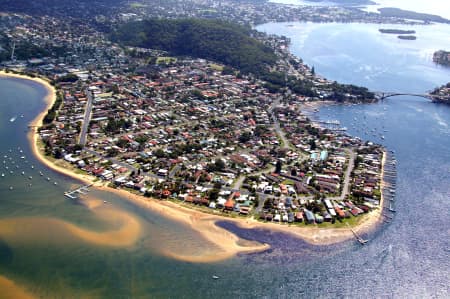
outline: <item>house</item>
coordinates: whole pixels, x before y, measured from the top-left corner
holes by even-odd
[[[306,219],[306,223],[311,224],[313,224],[315,222],[315,218],[313,213],[310,211],[306,209],[304,209],[304,214]]]

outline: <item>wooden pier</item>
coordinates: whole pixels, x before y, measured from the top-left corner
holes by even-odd
[[[89,189],[87,189],[93,185],[94,184],[90,184],[88,185],[82,186],[73,190],[68,191],[64,193],[64,196],[69,197],[67,198],[74,199],[72,200],[79,198],[75,195],[80,194],[87,194],[88,191],[89,193]]]

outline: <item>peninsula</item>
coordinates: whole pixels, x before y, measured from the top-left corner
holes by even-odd
[[[323,123],[311,121],[304,112],[309,106],[326,101],[342,103],[375,102],[375,95],[365,88],[333,82],[316,75],[315,71],[289,52],[289,41],[286,37],[270,36],[253,30],[249,27],[218,20],[180,19],[152,19],[144,21],[121,21],[105,34],[83,23],[75,24],[67,31],[60,18],[22,18],[15,16],[5,20],[5,35],[15,37],[17,45],[30,39],[38,48],[64,46],[64,51],[54,51],[38,58],[18,60],[14,53],[11,60],[4,63],[5,68],[33,77],[39,76],[47,78],[56,91],[51,104],[34,136],[38,155],[51,167],[124,194],[135,194],[129,198],[177,209],[187,208],[207,217],[226,217],[244,225],[249,222],[294,233],[314,243],[330,243],[354,236],[347,224],[357,229],[369,228],[380,220],[383,204],[383,165],[388,162],[383,147],[345,135],[345,128],[335,121]],[[56,37],[50,40],[45,33],[50,20]],[[29,30],[16,31],[17,17]],[[188,32],[190,40],[182,39]]]
[[[434,101],[440,103],[450,104],[450,83],[447,83],[447,84],[437,88],[430,94],[435,95],[440,96]]]
[[[391,17],[395,17],[416,20],[420,20],[426,23],[436,22],[439,23],[444,23],[449,24],[450,20],[444,18],[437,15],[423,13],[413,12],[415,11],[404,10],[397,8],[390,7],[387,7],[383,8],[379,8],[378,10],[382,16]]]
[[[99,55],[89,68],[96,66],[88,72],[77,60],[63,67],[62,72],[47,74],[56,89],[56,95],[42,120],[44,125],[37,129],[39,155],[51,158],[59,171],[84,173],[82,178],[106,184],[112,190],[123,190],[155,202],[175,202],[171,208],[181,207],[198,210],[202,213],[235,219],[242,225],[259,220],[261,225],[272,223],[290,223],[291,227],[282,226],[278,229],[299,235],[312,242],[327,243],[353,237],[353,233],[347,228],[347,223],[356,228],[367,227],[378,221],[383,204],[383,165],[386,158],[382,147],[342,134],[346,131],[337,122],[323,123],[312,122],[304,113],[304,108],[321,100],[352,101],[364,100],[360,88],[337,84],[315,76],[314,72],[286,50],[286,39],[262,36],[251,41],[256,47],[271,49],[277,58],[276,68],[260,73],[261,78],[289,70],[291,92],[287,93],[285,88],[276,87],[277,81],[268,82],[237,68],[204,59],[181,56],[169,57],[161,50],[133,47],[97,46]],[[25,72],[42,72],[44,64],[36,66],[30,65]],[[312,233],[310,227],[315,229],[323,227],[324,232]]]

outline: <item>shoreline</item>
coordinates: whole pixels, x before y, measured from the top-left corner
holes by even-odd
[[[133,203],[160,214],[165,217],[184,224],[196,231],[206,240],[219,247],[222,252],[203,256],[186,256],[169,253],[166,256],[180,260],[192,262],[216,262],[230,258],[240,253],[260,252],[269,249],[271,245],[265,244],[246,246],[239,245],[239,241],[245,241],[233,233],[216,225],[217,221],[229,221],[244,229],[260,229],[286,233],[303,240],[313,245],[330,245],[353,239],[354,235],[349,228],[321,228],[314,224],[309,227],[300,227],[271,223],[263,223],[253,218],[239,219],[210,214],[193,209],[168,201],[163,201],[134,194],[122,189],[116,189],[106,186],[105,182],[99,181],[93,176],[75,173],[69,169],[56,165],[42,154],[38,144],[39,136],[36,130],[30,130],[27,136],[34,156],[47,167],[61,174],[78,180],[87,184],[92,184],[97,189],[114,193]],[[24,75],[13,74],[0,71],[0,77],[10,77],[33,81],[41,84],[47,89],[48,94],[45,98],[46,108],[31,121],[29,125],[41,126],[48,109],[52,106],[56,99],[56,89],[43,79],[28,77]],[[383,197],[380,202],[380,210],[371,212],[363,216],[358,224],[353,227],[355,231],[362,233],[372,231],[381,220]],[[319,103],[322,105],[327,103]]]

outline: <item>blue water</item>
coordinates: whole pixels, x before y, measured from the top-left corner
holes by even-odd
[[[340,120],[349,129],[349,133],[384,144],[395,153],[398,163],[396,214],[392,222],[365,236],[371,241],[363,247],[353,240],[332,246],[312,246],[290,236],[269,231],[240,229],[225,221],[219,224],[245,238],[271,244],[271,249],[263,253],[244,255],[219,263],[197,264],[172,260],[161,255],[161,247],[201,251],[209,244],[184,227],[133,205],[116,196],[98,191],[93,194],[134,215],[143,225],[145,233],[137,245],[126,249],[97,247],[73,240],[67,244],[56,242],[64,236],[56,236],[52,242],[32,244],[0,240],[0,275],[5,275],[46,298],[82,297],[87,294],[101,298],[330,298],[450,298],[448,283],[450,275],[450,206],[450,107],[431,103],[422,98],[397,97],[379,104],[324,107],[315,117]],[[422,92],[450,80],[450,71],[434,65],[429,59],[429,50],[446,46],[442,36],[448,35],[448,26],[424,30],[419,36],[425,42],[405,44],[391,36],[379,36],[375,26],[359,24],[297,25],[288,28],[283,24],[268,24],[258,28],[274,33],[283,32],[292,39],[292,51],[316,68],[316,72],[334,80],[364,85],[374,90]],[[52,179],[59,182],[58,187],[35,182],[36,192],[30,193],[16,175],[0,183],[0,220],[10,217],[51,216],[90,228],[103,227],[83,206],[73,204],[60,194],[76,182],[45,169],[29,156],[30,162],[42,168]],[[10,148],[22,147],[26,156],[30,155],[25,137],[26,123],[44,104],[38,100],[44,95],[44,90],[35,84],[2,79],[0,83],[0,139],[0,149],[2,153]],[[25,117],[11,124],[9,118],[22,113]],[[373,128],[384,133],[385,139],[373,135]],[[13,184],[17,187],[13,193],[6,188]],[[212,274],[220,276],[220,280],[211,280]]]
[[[384,144],[388,149],[395,151],[398,172],[396,206],[397,211],[394,221],[372,237],[369,246],[362,248],[351,247],[329,260],[325,258],[317,260],[317,269],[312,271],[322,283],[317,289],[307,293],[316,296],[322,296],[325,289],[328,297],[343,296],[396,297],[421,298],[436,297],[445,298],[449,297],[450,257],[450,106],[435,104],[421,98],[404,96],[392,98],[379,104],[323,107],[315,117],[323,119],[337,119],[349,129],[348,133],[370,141]],[[419,40],[408,43],[377,33],[378,28],[406,28],[402,26],[395,26],[360,24],[297,24],[293,27],[287,27],[283,24],[266,24],[256,28],[271,33],[282,33],[292,39],[291,51],[310,65],[314,65],[317,72],[332,80],[362,85],[378,91],[425,92],[450,81],[450,69],[435,65],[430,58],[433,50],[449,48],[450,26],[439,25],[415,28]],[[380,139],[381,133],[386,139]]]

